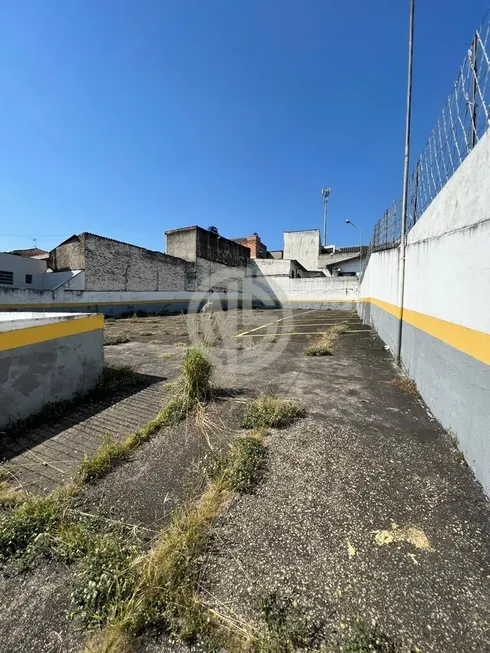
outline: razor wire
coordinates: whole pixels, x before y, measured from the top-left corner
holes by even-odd
[[[406,233],[414,226],[423,213],[459,167],[487,130],[490,124],[490,17],[488,16],[475,33],[471,44],[460,67],[452,90],[446,101],[424,148],[414,166],[409,179],[407,210]],[[401,211],[402,201],[400,196],[383,214],[374,227],[370,243],[370,251],[374,251],[396,247],[400,242],[402,218]]]

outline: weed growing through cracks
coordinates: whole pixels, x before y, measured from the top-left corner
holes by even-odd
[[[130,342],[131,338],[128,335],[124,334],[119,334],[117,335],[108,335],[104,337],[104,346],[107,346],[121,344],[125,343]]]
[[[20,486],[12,487],[10,483],[10,476],[0,464],[0,508],[6,509],[10,509],[14,507],[25,500],[26,495]]]
[[[3,518],[0,523],[0,562],[4,563],[10,559],[22,556],[37,542],[40,537],[56,531],[72,501],[74,492],[72,485],[57,490],[46,497],[36,497],[30,496],[11,513]]]
[[[77,472],[77,480],[81,483],[90,482],[107,474],[114,465],[130,456],[131,452],[142,443],[146,441],[156,432],[163,427],[184,420],[192,409],[202,404],[212,396],[211,380],[213,369],[211,364],[200,349],[190,347],[186,352],[182,363],[181,378],[175,383],[167,385],[172,389],[173,396],[156,417],[145,425],[128,436],[121,442],[116,442],[109,436],[105,437],[100,447],[93,456],[84,458]]]
[[[325,356],[332,355],[332,348],[334,343],[338,336],[343,334],[349,329],[346,323],[338,323],[330,327],[322,334],[320,338],[315,341],[306,348],[305,354],[309,356]]]
[[[361,622],[357,622],[350,638],[344,647],[344,653],[401,653],[401,648],[399,642],[382,631],[377,624],[371,627]]]
[[[259,614],[266,627],[265,633],[258,639],[254,647],[254,653],[293,653],[297,651],[311,651],[318,650],[318,640],[321,628],[317,625],[308,622],[303,610],[289,597],[284,596],[275,591],[262,598],[259,605]]]
[[[394,385],[413,397],[417,399],[420,398],[420,395],[415,382],[411,379],[407,377],[399,377],[392,381],[393,385]]]
[[[212,476],[206,489],[198,500],[181,508],[176,514],[169,526],[163,529],[146,555],[134,558],[122,556],[117,565],[117,577],[123,572],[121,589],[106,595],[104,606],[97,600],[91,609],[96,613],[88,612],[93,600],[84,605],[85,617],[89,623],[100,619],[105,626],[91,641],[89,650],[98,653],[120,650],[117,646],[130,647],[132,638],[149,626],[164,625],[170,634],[189,642],[200,638],[211,650],[229,636],[221,629],[215,614],[203,605],[197,593],[200,569],[211,538],[213,523],[233,491],[250,491],[259,480],[263,470],[266,451],[261,441],[265,433],[261,431],[232,442],[229,453],[213,468]],[[87,596],[83,586],[75,596]],[[89,574],[85,578],[84,586],[92,580]],[[119,587],[119,581],[114,579],[111,586]],[[101,568],[106,568],[110,561],[106,560]]]
[[[271,395],[266,395],[250,402],[247,407],[245,412],[243,424],[245,428],[257,429],[270,427],[275,428],[279,428],[287,426],[297,418],[305,415],[304,409],[290,400],[277,398]]]

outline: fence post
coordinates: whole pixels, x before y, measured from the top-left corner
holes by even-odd
[[[419,161],[417,161],[415,168],[414,180],[412,193],[414,198],[413,205],[413,224],[414,226],[417,220],[418,198],[419,174]]]
[[[472,99],[471,122],[472,131],[470,140],[472,150],[475,146],[477,141],[477,92],[478,88],[477,84],[478,80],[477,58],[478,52],[478,36],[476,32],[475,33],[472,46],[472,62],[471,60],[472,68]]]

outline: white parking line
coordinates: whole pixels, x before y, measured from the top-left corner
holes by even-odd
[[[285,320],[293,318],[297,316],[297,314],[293,314],[268,323],[247,331],[237,334],[236,337],[241,337],[249,334],[264,328],[271,325],[276,324]],[[301,314],[304,315],[313,312],[318,309],[311,309]]]

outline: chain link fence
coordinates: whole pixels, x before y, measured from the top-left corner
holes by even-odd
[[[406,228],[408,233],[426,209],[478,142],[490,125],[490,19],[488,16],[477,31],[461,65],[452,91],[449,96],[409,179]],[[400,241],[402,219],[401,212],[401,196],[384,213],[375,225],[370,242],[370,252],[396,247]]]

